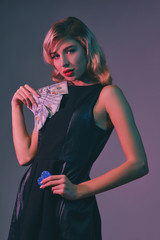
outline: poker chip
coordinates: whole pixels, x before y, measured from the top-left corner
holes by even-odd
[[[42,185],[41,182],[43,179],[44,178],[40,177],[37,179],[38,184],[41,186]]]
[[[42,180],[52,175],[51,174],[51,173],[47,171],[43,171],[41,174],[41,178],[40,176],[37,180],[37,183],[41,186],[42,185],[41,182]]]
[[[41,175],[41,176],[43,179],[48,177],[51,176],[50,172],[46,171],[43,171]]]

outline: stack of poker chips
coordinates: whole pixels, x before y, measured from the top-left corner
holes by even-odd
[[[36,97],[34,94],[33,97],[38,105],[32,105],[31,111],[34,113],[35,132],[41,129],[45,123],[48,116],[50,119],[59,109],[61,100],[63,96],[63,94],[68,94],[68,88],[67,81],[62,81],[64,82],[57,83],[38,89],[37,92],[38,93],[40,97]]]

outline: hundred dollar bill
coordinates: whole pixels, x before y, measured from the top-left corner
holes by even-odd
[[[34,94],[33,97],[37,104],[37,106],[33,105],[32,106],[31,110],[34,114],[35,131],[37,131],[42,128],[46,121],[47,117],[51,118],[59,109],[62,98],[64,94],[68,94],[68,86],[66,81],[62,81],[64,82],[57,83],[38,89],[37,92],[38,93],[40,97],[38,99]]]

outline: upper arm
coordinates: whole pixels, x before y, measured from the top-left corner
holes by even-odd
[[[122,148],[127,159],[127,160],[141,162],[142,160],[142,163],[146,162],[146,157],[145,152],[141,138],[135,123],[132,111],[123,93],[120,89],[120,88],[114,85],[110,85],[112,86],[108,86],[104,87],[102,94],[103,102],[105,106],[106,111],[109,115],[118,135]]]
[[[28,161],[24,164],[22,165],[26,165],[25,166],[31,163],[35,156],[37,152],[38,144],[38,137],[39,131],[36,132],[35,129],[36,128],[34,128],[30,137],[30,142],[28,152]]]

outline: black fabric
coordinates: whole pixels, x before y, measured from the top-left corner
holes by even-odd
[[[69,178],[72,183],[77,184],[86,181],[90,179],[89,174],[91,168],[94,162],[102,150],[108,139],[114,127],[105,131],[95,125],[93,114],[93,108],[103,87],[100,83],[88,86],[79,86],[69,85],[69,94],[63,96],[59,110],[52,118],[48,119],[43,127],[39,132],[38,146],[38,150],[34,160],[21,181],[13,214],[9,234],[8,240],[71,240],[101,240],[101,220],[95,196],[90,197],[73,201],[67,200],[59,195],[53,194],[50,189],[41,190],[36,180],[40,177],[42,171],[46,170],[53,174],[64,174]]]

